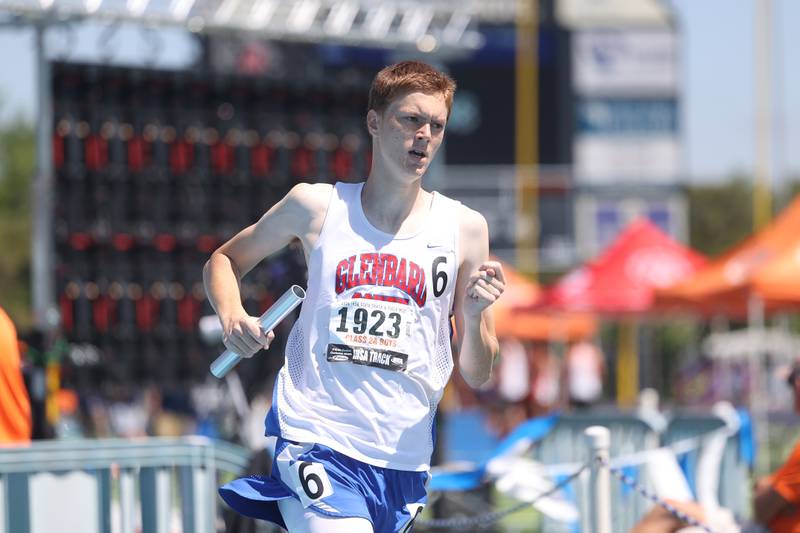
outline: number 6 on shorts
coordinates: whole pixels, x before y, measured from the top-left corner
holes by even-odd
[[[315,502],[315,501],[333,494],[333,488],[325,470],[323,464],[306,461],[297,461],[291,467],[296,479],[295,491],[301,500],[303,507],[307,507]]]

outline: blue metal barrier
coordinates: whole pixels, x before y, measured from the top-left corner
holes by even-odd
[[[612,458],[659,447],[659,434],[651,425],[633,414],[595,409],[591,411],[566,414],[561,417],[553,429],[533,450],[533,458],[546,465],[569,463],[586,463],[590,459],[584,436],[585,430],[591,426],[604,426],[610,430],[610,454]],[[627,532],[647,509],[650,504],[618,483],[613,483],[611,491],[612,519],[612,529],[616,532]],[[545,517],[543,521],[543,531],[558,533],[571,533],[576,530],[575,526],[552,520]],[[587,488],[584,483],[578,483],[575,498],[581,510],[581,517],[589,517],[586,508],[587,498]]]
[[[556,483],[587,464],[589,457],[584,435],[585,429],[593,425],[606,426],[610,431],[610,467],[626,480],[623,484],[617,479],[611,486],[612,532],[627,532],[653,504],[653,497],[659,498],[654,485],[662,473],[658,456],[651,452],[660,447],[669,447],[684,468],[687,484],[694,490],[694,477],[701,454],[705,454],[705,472],[709,477],[705,478],[705,493],[739,517],[749,516],[749,482],[754,453],[750,420],[746,412],[719,405],[713,409],[719,414],[675,412],[669,418],[651,413],[641,416],[636,413],[601,409],[553,416],[547,431],[532,439],[533,447],[524,454],[541,464]],[[545,423],[544,416],[521,425],[490,451],[485,447],[471,456],[462,456],[458,453],[467,449],[463,443],[451,443],[443,455],[450,460],[473,458],[474,467],[460,470],[436,472],[430,486],[434,491],[446,491],[450,499],[457,499],[456,492],[475,488],[487,481],[486,461],[503,453],[503,447],[513,447],[515,433],[532,422]],[[573,500],[584,522],[588,517],[586,485],[584,481],[567,484],[564,492],[567,498]],[[587,524],[569,524],[542,516],[542,531],[572,533],[586,528]],[[470,439],[469,435],[445,431],[451,439]],[[472,422],[470,434],[474,434],[481,427]]]
[[[250,452],[238,446],[201,437],[180,438],[110,439],[35,442],[26,447],[0,448],[0,533],[41,533],[53,531],[83,533],[118,531],[132,533],[141,525],[141,533],[169,533],[174,509],[178,509],[183,532],[215,533],[219,509],[216,489],[223,474],[240,474],[247,466]],[[112,529],[112,506],[119,510]],[[180,501],[173,507],[175,494]]]
[[[738,432],[727,439],[719,469],[719,481],[718,496],[720,505],[732,511],[739,516],[747,518],[750,514],[750,467],[741,447],[741,440]],[[670,417],[669,422],[662,436],[662,444],[667,446],[687,439],[709,434],[725,428],[725,422],[719,417],[704,413],[676,412]],[[695,472],[702,448],[698,447],[678,457],[691,488],[697,497]]]

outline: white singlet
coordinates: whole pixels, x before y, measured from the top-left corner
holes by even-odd
[[[273,406],[267,418],[267,432],[292,441],[320,443],[360,461],[379,467],[416,471],[428,470],[433,447],[433,422],[436,409],[453,367],[449,324],[458,265],[458,202],[434,192],[424,229],[411,236],[399,238],[374,228],[365,217],[360,200],[363,184],[336,184],[316,247],[310,251],[307,296],[287,342],[286,359],[276,382]]]

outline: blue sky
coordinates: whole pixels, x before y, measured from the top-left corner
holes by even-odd
[[[711,178],[737,171],[750,172],[753,166],[754,150],[754,54],[755,0],[672,0],[682,32],[683,86],[683,126],[688,172],[696,179]],[[775,184],[779,184],[783,175],[800,176],[800,151],[789,148],[800,146],[800,23],[800,2],[793,0],[773,0],[775,76],[774,80],[775,154]]]
[[[681,30],[683,133],[687,174],[695,181],[716,180],[735,172],[749,173],[753,167],[754,149],[754,10],[755,0],[667,0],[674,6]],[[798,0],[774,0],[775,101],[774,106],[776,144],[774,157],[775,173],[774,182],[777,186],[789,175],[800,176],[800,150],[790,148],[800,146],[800,4]],[[0,28],[0,59],[5,68],[0,69],[0,120],[7,120],[18,113],[32,118],[34,110],[34,70],[33,36],[30,31],[6,28]],[[178,30],[159,31],[161,44],[158,64],[165,67],[179,67],[196,53],[191,40]],[[116,51],[115,60],[140,61],[151,38],[137,28],[125,28],[112,38],[107,47]],[[74,34],[75,49],[70,57],[76,59],[89,57],[96,53],[100,30],[95,26]],[[66,32],[54,31],[48,40],[53,50],[63,49],[69,41]]]

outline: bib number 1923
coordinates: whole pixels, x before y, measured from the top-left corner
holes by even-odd
[[[337,332],[361,334],[368,333],[371,335],[380,337],[385,336],[396,339],[399,337],[402,317],[398,312],[391,312],[387,315],[384,311],[377,309],[370,311],[364,308],[358,307],[354,309],[352,318],[353,322],[352,328],[348,330],[348,315],[351,311],[351,307],[343,307],[337,311],[341,319],[339,325],[336,329]]]

